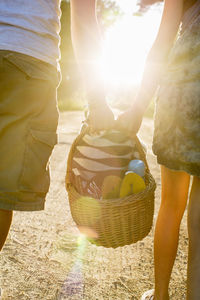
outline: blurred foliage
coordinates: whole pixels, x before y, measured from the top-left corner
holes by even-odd
[[[139,3],[140,1],[140,6],[148,6],[154,4],[158,2],[161,2],[165,0],[140,0]]]
[[[122,11],[121,11],[119,6],[115,3],[117,2],[113,0],[98,0],[97,3],[97,15],[100,27],[103,32],[113,25],[116,20],[122,15]]]
[[[140,0],[138,1],[139,9],[138,11],[134,13],[134,15],[141,16],[148,10],[151,5],[162,2],[165,0]]]

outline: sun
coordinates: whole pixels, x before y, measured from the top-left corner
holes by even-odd
[[[141,80],[147,54],[155,38],[161,18],[161,10],[154,10],[152,9],[143,16],[134,16],[131,14],[126,14],[111,28],[107,32],[103,47],[104,49],[103,66],[102,70],[104,79],[108,85],[120,86],[131,85],[138,85]]]

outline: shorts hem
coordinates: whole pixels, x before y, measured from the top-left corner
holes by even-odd
[[[23,211],[37,211],[44,210],[45,206],[45,202],[46,194],[31,193],[25,192],[4,192],[0,191],[0,209],[6,210]]]
[[[159,158],[156,154],[157,158],[157,163],[166,167],[174,171],[182,171],[187,173],[192,176],[195,176],[200,177],[200,165],[198,166],[194,163],[188,163],[173,161],[170,160],[170,161],[160,157]]]

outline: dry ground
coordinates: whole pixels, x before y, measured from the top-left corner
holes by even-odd
[[[66,160],[70,145],[78,132],[82,118],[82,113],[78,112],[61,113],[59,128],[59,143],[55,148],[51,162],[52,178],[50,190],[47,198],[45,211],[39,212],[15,212],[12,227],[4,249],[0,255],[1,277],[1,285],[6,293],[5,299],[26,300],[60,300],[65,299],[104,300],[137,300],[145,290],[153,287],[153,261],[152,257],[153,231],[144,240],[133,245],[113,250],[91,245],[83,240],[78,242],[78,231],[71,217],[67,196],[64,185],[64,181],[66,166]],[[186,268],[187,254],[187,243],[186,218],[185,215],[181,227],[181,234],[177,260],[174,268],[170,287],[171,299],[176,300],[185,299]],[[160,201],[160,173],[151,149],[153,122],[149,119],[145,119],[140,132],[140,136],[148,147],[148,159],[151,171],[157,182],[155,219],[156,218]]]

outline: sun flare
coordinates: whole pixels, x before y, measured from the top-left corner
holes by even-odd
[[[106,34],[104,44],[103,75],[105,80],[108,85],[120,86],[123,85],[137,85],[140,83],[147,54],[155,38],[161,18],[161,9],[151,9],[143,16],[134,16],[129,14],[125,14],[124,17],[119,19],[112,28],[110,28]]]

